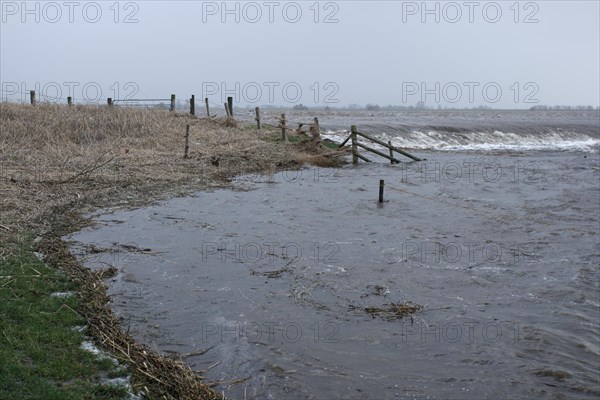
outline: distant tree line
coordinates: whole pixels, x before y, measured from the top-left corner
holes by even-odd
[[[482,105],[471,107],[442,107],[441,105],[433,106],[429,106],[423,102],[419,101],[414,105],[404,106],[406,105],[393,105],[381,106],[377,104],[373,104],[369,103],[363,108],[368,111],[393,110],[435,110],[433,109],[443,110],[474,109],[480,110],[487,109],[493,109],[488,106]],[[350,105],[349,108],[362,109],[363,107],[356,105]]]
[[[365,105],[353,104],[346,106],[327,106],[317,105],[309,107],[302,104],[295,105],[290,109],[297,110],[354,110],[379,111],[417,110],[491,110],[495,108],[485,105],[481,105],[470,107],[443,107],[440,105],[430,106],[420,101],[413,105],[387,105],[383,106],[378,104],[369,103]],[[556,105],[552,106],[546,105],[536,105],[529,108],[529,110],[585,110],[583,111],[599,110],[600,107],[588,105],[585,106],[581,105],[574,106],[564,105]],[[290,107],[268,104],[266,105],[260,105],[261,109],[289,109]],[[255,107],[247,106],[246,109],[252,109]]]
[[[581,105],[574,106],[566,105],[556,105],[552,106],[544,105],[538,105],[531,107],[530,110],[585,110],[590,111],[595,109],[599,111],[600,107],[594,107],[590,105],[585,106]]]

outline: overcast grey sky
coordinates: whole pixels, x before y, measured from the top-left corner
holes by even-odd
[[[195,93],[197,100],[207,96],[216,104],[232,94],[239,105],[293,104],[342,106],[354,103],[414,105],[421,100],[431,106],[488,106],[502,108],[527,108],[536,104],[600,104],[600,10],[598,1],[426,1],[258,1],[254,2],[156,1],[85,1],[29,2],[1,1],[0,77],[4,99],[20,99],[25,90],[36,89],[41,95],[95,99],[105,102],[106,97],[165,98],[174,92],[181,100]]]

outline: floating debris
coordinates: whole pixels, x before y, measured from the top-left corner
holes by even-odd
[[[100,247],[93,244],[87,244],[86,249],[87,253],[93,254],[97,253],[114,252],[124,251],[129,252],[135,253],[152,254],[158,254],[154,252],[149,248],[142,248],[137,246],[117,243],[113,241],[113,247],[107,248]]]
[[[385,296],[390,293],[390,289],[386,287],[381,285],[368,285],[367,288],[371,290],[371,293],[368,294],[370,294],[378,296]]]
[[[542,368],[543,369],[539,369],[532,371],[533,375],[535,375],[541,377],[550,377],[554,379],[555,381],[562,382],[572,377],[570,373],[565,371],[557,370]]]
[[[371,315],[373,318],[377,317],[381,317],[386,320],[398,320],[406,317],[411,316],[422,308],[422,306],[411,302],[405,302],[403,303],[395,303],[383,304],[384,307],[363,307],[350,306],[350,310],[359,310]]]
[[[291,271],[290,266],[296,260],[295,258],[290,261],[282,268],[278,270],[261,272],[254,270],[251,271],[250,275],[264,276],[268,278],[280,278],[285,272],[289,272]]]
[[[271,278],[279,278],[286,272],[290,270],[287,268],[282,268],[282,269],[271,271],[260,272],[253,270],[251,271],[251,275],[266,276],[264,277]]]

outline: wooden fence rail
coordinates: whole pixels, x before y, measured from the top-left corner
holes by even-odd
[[[356,164],[359,158],[367,162],[370,162],[370,160],[358,153],[358,147],[362,148],[368,151],[378,155],[391,161],[391,163],[400,163],[400,161],[393,156],[393,151],[410,158],[415,161],[421,161],[423,160],[392,145],[390,140],[386,143],[378,139],[361,132],[357,129],[356,125],[351,125],[351,135],[338,146],[341,147],[345,145],[349,140],[351,140],[353,163]],[[366,139],[389,149],[389,155],[366,145],[358,142],[358,135]]]

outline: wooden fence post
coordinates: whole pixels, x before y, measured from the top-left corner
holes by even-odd
[[[72,106],[72,97],[70,96],[67,97],[67,102],[68,106]]]
[[[31,105],[36,105],[36,97],[35,90],[31,90],[30,93],[30,101]]]
[[[287,135],[286,122],[286,117],[284,112],[282,115],[281,113],[281,119],[280,124],[282,131],[282,137],[281,139],[286,142],[288,141]]]
[[[171,94],[170,105],[170,111],[173,112],[175,111],[176,98],[175,94]]]
[[[205,99],[205,103],[206,107],[207,117],[210,117],[209,105],[209,101],[207,96]]]
[[[227,115],[227,117],[231,117],[230,111],[229,107],[227,103],[224,103],[225,110]]]
[[[257,128],[259,130],[261,129],[260,114],[260,109],[261,108],[257,107],[255,109],[256,116]]]
[[[384,189],[384,180],[382,179],[380,180],[379,189],[379,203],[383,203]]]
[[[227,100],[227,102],[229,110],[229,114],[232,118],[233,116],[233,97],[228,97]]]
[[[190,114],[195,116],[195,95],[191,95],[190,104]]]
[[[387,144],[391,147],[389,147],[390,161],[391,164],[394,164],[393,149],[391,140],[387,142],[389,143]]]
[[[189,136],[190,126],[188,123],[186,126],[185,141],[184,154],[184,158],[186,159],[188,158],[189,144]]]
[[[320,129],[319,122],[317,117],[314,117],[313,124],[310,130],[312,134],[312,140],[316,140],[320,139]]]
[[[107,98],[107,105],[110,107],[114,106],[113,105],[113,99],[111,98]]]
[[[358,163],[357,150],[357,130],[356,125],[352,125],[351,128],[351,132],[352,152],[352,160],[353,164],[357,164]]]

